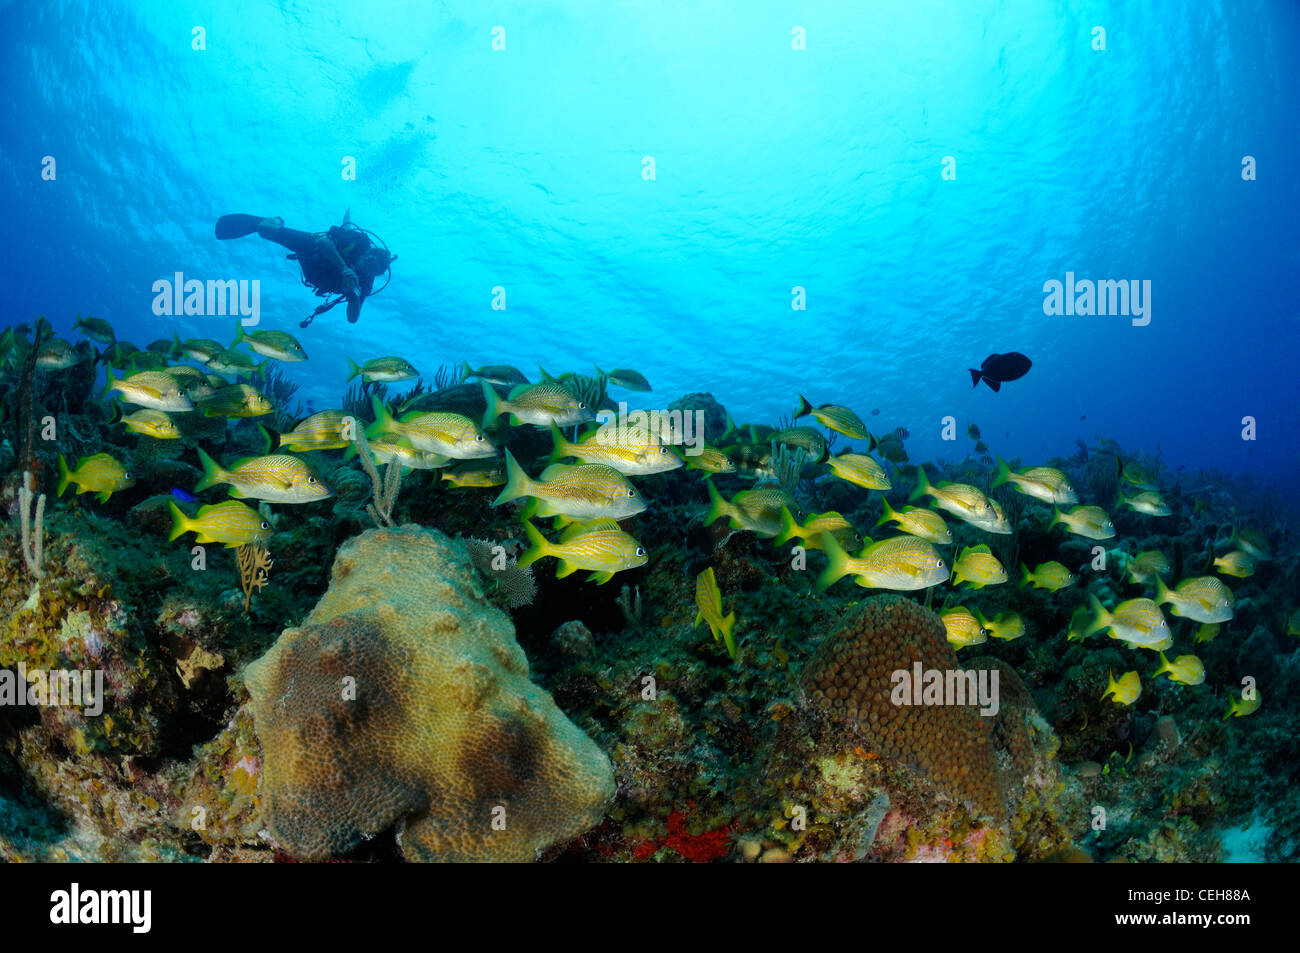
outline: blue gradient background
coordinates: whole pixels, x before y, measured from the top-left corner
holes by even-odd
[[[1300,11],[1287,0],[1224,3],[1088,2],[817,3],[437,3],[0,3],[4,77],[0,164],[8,231],[1,271],[7,324],[45,314],[68,336],[76,311],[103,316],[138,345],[172,333],[172,321],[151,315],[152,282],[159,277],[260,278],[263,326],[298,333],[312,361],[285,369],[319,408],[339,403],[347,358],[401,352],[429,377],[441,362],[515,363],[525,370],[633,366],[652,380],[656,407],[687,391],[711,390],[739,420],[775,420],[799,394],[854,406],[872,426],[909,428],[913,459],[959,456],[970,443],[940,443],[940,417],[977,421],[994,450],[1040,460],[1101,434],[1188,466],[1217,465],[1291,487],[1300,461],[1299,362]],[[300,334],[297,323],[317,304],[279,248],[255,238],[217,243],[212,224],[225,211],[284,216],[289,226],[317,230],[339,221],[345,207],[400,255],[391,286],[349,327],[340,307]],[[1044,317],[1042,283],[1071,270],[1084,277],[1152,280],[1153,321],[1141,329],[1124,318]],[[1034,358],[1031,374],[994,395],[965,372],[991,352],[1016,349]],[[179,318],[180,336],[231,338],[230,319]],[[1239,439],[1245,414],[1258,417],[1258,442]],[[1241,181],[1241,157],[1256,156],[1259,181]],[[507,287],[509,310],[490,310],[492,286]],[[792,286],[807,287],[808,311],[790,310]],[[41,181],[41,156],[57,158],[58,180]],[[957,157],[957,181],[940,180],[943,156]],[[341,180],[342,156],[357,157],[357,181]],[[807,51],[791,51],[793,25],[807,28]],[[1091,50],[1092,26],[1106,27],[1107,51]],[[656,157],[657,181],[641,180],[642,156]],[[190,49],[193,25],[206,27],[206,52]],[[491,29],[507,28],[507,51],[491,50]]]

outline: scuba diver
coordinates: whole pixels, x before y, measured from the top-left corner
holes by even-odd
[[[277,243],[290,250],[287,259],[299,261],[303,283],[327,301],[301,322],[301,327],[307,328],[317,315],[325,313],[343,301],[347,301],[347,319],[351,324],[357,322],[363,300],[384,288],[391,277],[391,263],[397,259],[376,235],[351,223],[349,209],[340,226],[332,226],[325,232],[310,233],[286,228],[282,218],[265,218],[253,215],[231,214],[221,216],[216,223],[215,234],[218,239],[225,240],[243,237],[255,232],[263,238]],[[388,276],[378,290],[374,287],[376,278]]]

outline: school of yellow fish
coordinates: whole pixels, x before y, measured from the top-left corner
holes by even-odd
[[[194,492],[225,485],[231,498],[187,514],[172,500],[172,539],[193,531],[198,542],[265,545],[273,531],[264,514],[240,501],[299,505],[329,498],[332,492],[297,454],[345,449],[345,460],[365,446],[377,465],[434,470],[456,489],[500,488],[494,506],[523,501],[519,514],[529,545],[518,565],[553,556],[559,577],[584,569],[597,584],[648,562],[647,550],[619,525],[650,505],[631,480],[685,467],[701,472],[709,501],[702,520],[825,554],[826,564],[816,581],[822,591],[848,575],[862,588],[915,592],[948,583],[975,591],[1009,582],[1009,572],[986,543],[963,548],[949,564],[938,550],[955,542],[943,513],[991,535],[1014,532],[999,503],[974,485],[932,481],[921,464],[908,503],[897,511],[882,497],[883,514],[873,529],[894,523],[895,535],[868,541],[838,511],[806,515],[793,495],[776,482],[778,450],[797,452],[829,476],[867,491],[888,492],[895,484],[875,453],[896,466],[906,460],[904,429],[876,437],[849,407],[799,398],[792,419],[810,417],[830,433],[808,426],[729,425],[717,447],[701,446],[686,454],[667,431],[589,427],[599,408],[588,407],[569,384],[572,375],[543,375],[537,384],[508,364],[472,368],[465,363],[462,378],[479,381],[486,409],[481,421],[451,412],[393,411],[375,396],[369,424],[335,408],[310,415],[275,442],[268,431],[267,454],[222,463],[197,450],[203,475]],[[181,438],[175,415],[194,413],[231,418],[262,417],[276,409],[254,384],[269,361],[305,362],[306,350],[287,332],[237,330],[230,348],[210,339],[158,340],[143,350],[118,340],[109,322],[79,315],[75,328],[100,346],[107,378],[102,397],[117,396],[117,422],[129,432],[163,440]],[[1075,612],[1065,637],[1080,643],[1099,632],[1160,659],[1152,675],[1195,687],[1206,680],[1205,668],[1194,653],[1167,657],[1175,638],[1162,609],[1201,625],[1193,640],[1208,643],[1233,615],[1233,593],[1216,574],[1165,583],[1171,562],[1158,550],[1131,555],[1117,548],[1109,552],[1132,583],[1151,588],[1153,597],[1130,598],[1108,609],[1093,595]],[[1015,469],[999,457],[991,488],[1006,485],[1051,511],[1046,526],[1098,542],[1115,538],[1115,526],[1103,507],[1081,502],[1062,470],[1046,466]],[[996,638],[1010,641],[1026,635],[1025,621],[1009,610],[988,619],[976,608],[956,605],[940,612],[950,643],[958,650]],[[60,454],[58,495],[72,485],[103,500],[135,483],[131,472],[105,452],[69,464]],[[697,616],[737,661],[736,613],[723,614],[723,597],[711,566],[696,578]],[[491,436],[505,426],[547,428],[554,448],[547,466],[534,477]],[[1151,473],[1116,460],[1122,489],[1116,503],[1153,519],[1171,515]],[[1272,555],[1266,535],[1248,528],[1233,536],[1238,549],[1212,560],[1217,574],[1244,579]],[[418,370],[397,355],[348,362],[348,379],[393,383],[416,378]],[[1079,581],[1061,562],[1047,561],[1033,569],[1020,565],[1019,586],[1056,592]],[[72,367],[85,356],[68,342],[53,336],[38,347],[34,366],[50,372]],[[20,368],[33,346],[21,328],[0,335],[0,370]],[[1111,678],[1100,698],[1131,706],[1142,695],[1141,677],[1136,669]],[[650,392],[650,383],[634,369],[597,370],[609,386]],[[743,474],[760,482],[726,499],[712,481],[714,474]],[[1260,707],[1258,689],[1231,699],[1226,717],[1248,715]],[[866,442],[868,452],[829,452],[836,435]],[[551,518],[562,535],[551,541],[532,522]],[[1300,636],[1299,609],[1287,631]]]

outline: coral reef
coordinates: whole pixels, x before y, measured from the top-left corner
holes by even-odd
[[[614,789],[609,759],[529,679],[529,668],[507,617],[488,603],[466,548],[437,532],[411,527],[367,532],[343,545],[335,561],[329,590],[300,626],[285,631],[269,652],[244,670],[256,731],[263,748],[261,789],[268,830],[285,851],[311,861],[339,855],[396,823],[402,853],[414,860],[524,860],[597,824]]]

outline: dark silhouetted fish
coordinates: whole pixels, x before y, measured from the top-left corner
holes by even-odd
[[[1019,379],[1027,373],[1031,366],[1031,360],[1024,355],[1017,352],[1012,352],[1005,354],[993,354],[986,358],[980,369],[969,369],[974,387],[983,379],[993,391],[999,391],[1002,383]]]

